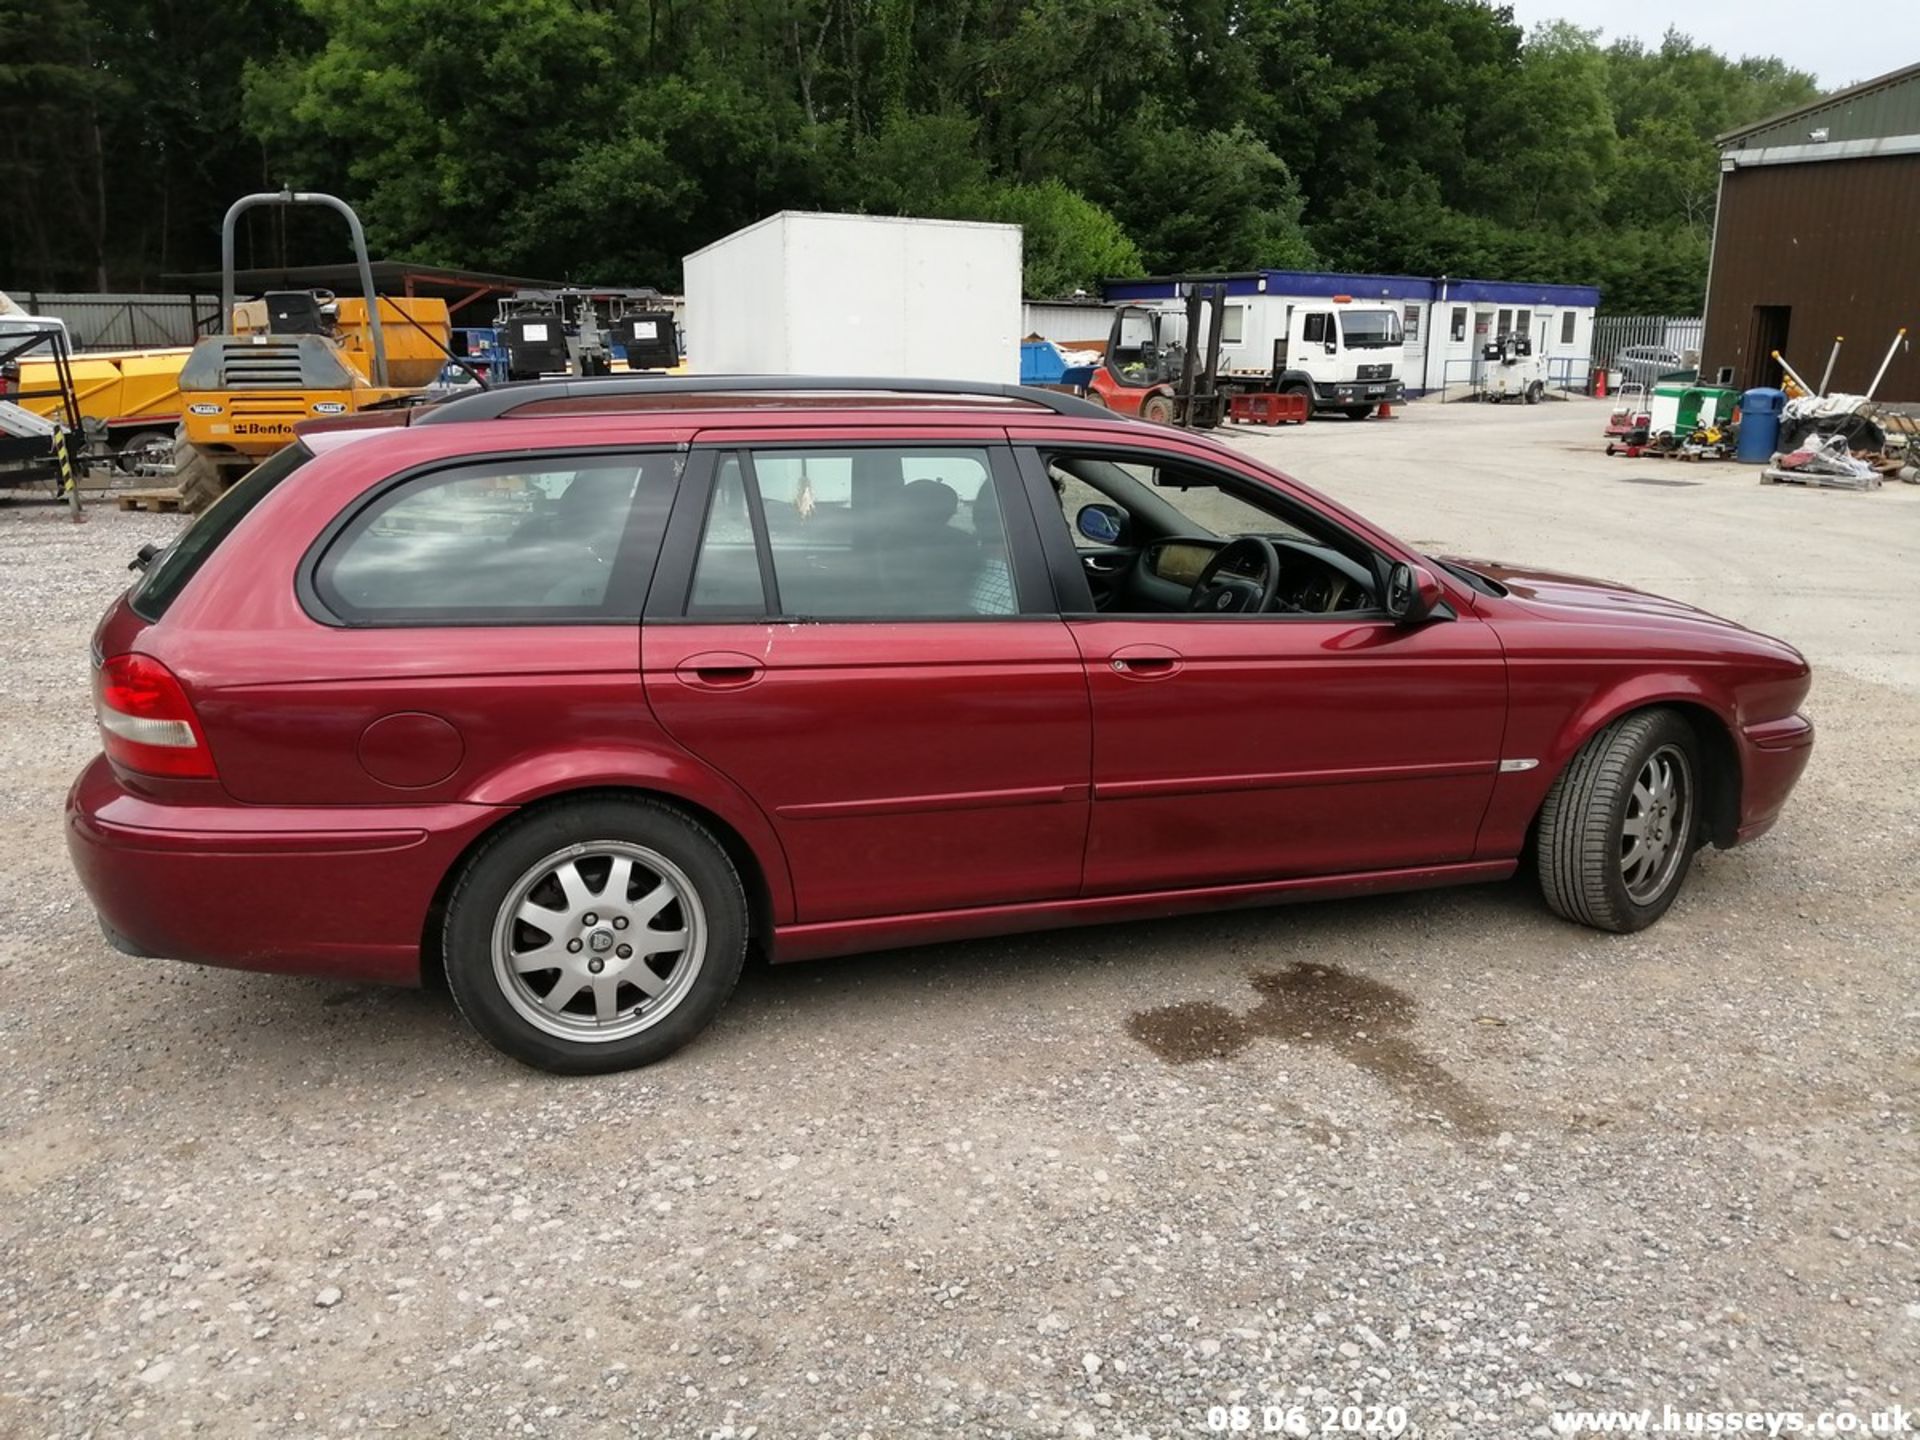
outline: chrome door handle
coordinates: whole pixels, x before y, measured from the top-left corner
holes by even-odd
[[[1182,668],[1183,658],[1179,653],[1160,645],[1143,644],[1124,647],[1111,655],[1109,663],[1113,672],[1125,678],[1139,680],[1161,679],[1174,675]]]

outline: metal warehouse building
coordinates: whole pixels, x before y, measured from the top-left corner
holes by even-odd
[[[1835,336],[1845,337],[1830,388],[1851,394],[1865,391],[1900,326],[1920,331],[1920,63],[1721,136],[1721,177],[1702,346],[1702,372],[1744,387],[1777,384],[1781,374],[1769,355],[1778,349],[1810,383],[1816,383]],[[1901,402],[1920,401],[1920,360],[1909,340],[1893,357],[1876,398]]]
[[[1103,294],[1108,303],[1161,303],[1184,294],[1187,285],[1203,279],[1226,282],[1228,299],[1223,320],[1221,372],[1255,375],[1271,372],[1273,355],[1251,343],[1251,336],[1285,333],[1284,314],[1299,303],[1348,296],[1355,305],[1387,303],[1400,310],[1405,334],[1406,366],[1403,381],[1409,394],[1462,390],[1478,382],[1484,345],[1502,333],[1523,333],[1533,337],[1536,355],[1544,357],[1549,384],[1584,387],[1590,363],[1598,290],[1593,287],[1398,275],[1371,275],[1264,269],[1222,276],[1116,279],[1103,282]]]

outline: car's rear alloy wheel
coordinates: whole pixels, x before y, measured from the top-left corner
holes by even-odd
[[[746,907],[738,874],[720,844],[690,817],[665,805],[638,799],[604,797],[538,811],[505,830],[472,859],[454,894],[446,928],[446,972],[457,1003],[483,1037],[528,1064],[564,1073],[599,1073],[651,1063],[680,1047],[709,1022],[732,990],[741,969],[746,937]]]
[[[1652,709],[1624,717],[1588,740],[1550,790],[1539,818],[1536,858],[1541,885],[1549,905],[1563,917],[1603,929],[1626,933],[1649,926],[1670,907],[1690,866],[1699,835],[1698,747],[1690,725],[1672,710]]]

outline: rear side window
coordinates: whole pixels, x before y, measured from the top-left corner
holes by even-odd
[[[312,595],[333,618],[355,625],[455,623],[556,623],[637,618],[679,469],[678,457],[665,451],[616,456],[563,457],[468,464],[414,477],[384,492],[354,516],[324,550],[312,575]]]
[[[195,520],[167,549],[152,561],[129,599],[134,612],[149,621],[158,621],[195,574],[254,507],[313,456],[302,444],[294,443],[277,452],[240,479]]]
[[[760,450],[722,460],[694,573],[688,612],[699,615],[776,613],[797,618],[957,618],[1012,615],[1018,611],[1008,543],[988,454],[978,449],[931,450],[859,447],[842,450]],[[766,566],[764,572],[755,519],[764,525]]]

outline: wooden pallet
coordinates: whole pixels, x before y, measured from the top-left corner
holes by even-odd
[[[181,490],[175,489],[132,490],[117,492],[114,497],[120,510],[127,511],[138,510],[163,513],[178,512],[182,507]]]
[[[1862,477],[1825,474],[1809,471],[1788,470],[1769,465],[1761,471],[1760,479],[1762,484],[1790,484],[1818,488],[1831,488],[1851,490],[1880,489],[1882,482],[1878,474]]]

